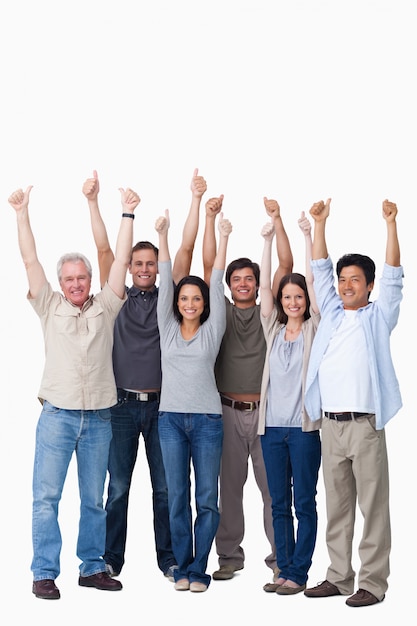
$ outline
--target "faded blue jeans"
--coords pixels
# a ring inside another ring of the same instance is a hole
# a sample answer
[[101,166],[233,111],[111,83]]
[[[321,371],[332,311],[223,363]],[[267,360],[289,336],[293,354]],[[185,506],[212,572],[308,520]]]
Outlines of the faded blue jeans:
[[[191,582],[201,582],[209,586],[212,577],[206,573],[208,558],[219,523],[218,496],[218,483],[223,436],[223,423],[221,414],[203,414],[159,412],[159,433],[168,489],[168,498],[172,545],[178,568],[175,572],[175,581],[185,577]],[[191,501],[191,461],[194,469],[194,481],[196,517],[193,528]]]
[[[62,544],[61,534],[58,521],[58,509],[69,465],[74,451],[76,455],[80,498],[81,503],[77,547],[77,555],[81,561],[80,568],[80,576],[88,576],[105,571],[105,563],[103,557],[105,545],[106,515],[103,505],[103,495],[111,436],[111,422],[110,409],[92,410],[69,410],[58,408],[45,401],[37,424],[33,482],[33,511],[32,522],[33,558],[31,567],[35,581],[45,579],[56,579],[60,573],[60,555]],[[74,510],[78,512],[78,503]]]
[[143,437],[152,486],[153,520],[157,561],[161,571],[165,574],[170,567],[176,563],[172,550],[169,520],[167,488],[158,431],[158,400],[142,401],[128,398],[129,394],[122,389],[118,389],[118,403],[111,408],[112,431],[113,437],[110,445],[109,462],[109,472],[110,476],[106,506],[107,518],[106,524],[107,528],[105,561],[110,564],[116,573],[120,573],[125,561],[125,550],[127,534],[128,506],[130,487],[138,451],[140,433]]

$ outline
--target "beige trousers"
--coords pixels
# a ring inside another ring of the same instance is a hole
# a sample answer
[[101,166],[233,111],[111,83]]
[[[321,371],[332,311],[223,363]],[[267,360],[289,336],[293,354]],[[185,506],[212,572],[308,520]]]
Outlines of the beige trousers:
[[[248,475],[248,463],[251,458],[254,475],[258,487],[261,493],[263,502],[263,524],[267,540],[270,546],[271,552],[265,559],[265,564],[273,570],[276,566],[276,559],[271,502],[260,439],[257,433],[259,410],[249,411],[240,411],[227,406],[223,406],[223,424],[224,434],[220,478],[220,521],[215,540],[218,557],[219,565],[232,565],[237,568],[243,568],[245,556],[242,544],[245,529],[243,496],[244,488]],[[251,507],[251,515],[255,514]]]
[[356,508],[358,504],[363,520],[362,536],[358,544],[360,567],[358,575],[358,587],[367,590],[381,600],[388,587],[387,580],[389,573],[389,559],[391,544],[389,505],[389,484],[387,450],[384,430],[376,431],[374,416],[368,416],[343,423],[323,417],[322,430],[322,466],[326,495],[327,521],[326,540],[331,563],[327,572],[327,580],[337,586],[342,594],[351,595],[354,590],[355,572],[352,567],[352,548],[354,533]]

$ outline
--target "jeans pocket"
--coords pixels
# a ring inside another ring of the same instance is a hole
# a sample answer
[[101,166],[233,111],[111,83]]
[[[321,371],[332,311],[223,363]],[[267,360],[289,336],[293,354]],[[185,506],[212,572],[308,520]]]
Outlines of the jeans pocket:
[[99,419],[104,422],[111,422],[111,410],[110,408],[107,408],[103,409],[97,409],[96,413]]
[[42,412],[46,414],[53,415],[59,413],[60,409],[57,407],[53,405],[46,400],[44,400],[42,407]]
[[206,414],[206,416],[209,420],[214,421],[221,421],[223,416],[221,415],[223,414]]

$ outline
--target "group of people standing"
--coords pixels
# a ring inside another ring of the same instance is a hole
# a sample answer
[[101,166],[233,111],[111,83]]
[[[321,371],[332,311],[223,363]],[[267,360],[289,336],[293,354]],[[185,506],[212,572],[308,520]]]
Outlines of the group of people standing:
[[[264,245],[260,266],[245,256],[226,264],[227,247],[233,224],[223,216],[223,195],[206,201],[203,243],[203,278],[190,273],[206,181],[195,169],[191,182],[191,205],[184,224],[181,243],[172,264],[168,241],[170,215],[168,211],[155,221],[159,247],[144,239],[133,245],[133,224],[140,198],[132,189],[121,189],[122,218],[114,254],[98,207],[99,183],[97,172],[83,184],[98,256],[101,291],[91,296],[91,263],[80,253],[65,254],[58,262],[57,273],[62,293],[53,290],[39,261],[28,212],[31,187],[13,192],[8,201],[16,211],[19,245],[29,282],[28,299],[41,321],[45,343],[45,365],[39,392],[42,409],[37,427],[33,482],[33,592],[37,598],[58,599],[61,594],[55,582],[60,572],[61,538],[58,521],[58,507],[70,459],[76,453],[81,504],[77,555],[80,560],[79,585],[105,590],[123,589],[118,577],[125,562],[129,493],[141,435],[144,441],[152,485],[155,544],[158,567],[179,591],[205,592],[213,580],[227,580],[244,567],[244,491],[250,459],[263,502],[263,522],[271,553],[264,558],[273,578],[263,589],[283,596],[301,593],[310,598],[346,595],[349,607],[369,606],[383,601],[388,584],[390,543],[388,465],[384,426],[401,409],[401,396],[390,352],[390,335],[398,320],[403,274],[396,226],[397,206],[386,199],[381,206],[387,230],[386,257],[377,301],[369,300],[375,278],[375,263],[362,254],[345,254],[336,264],[336,285],[324,235],[331,200],[317,202],[309,209],[315,230],[303,212],[298,222],[305,239],[306,275],[293,272],[293,258],[277,200],[263,198],[269,220],[262,229]],[[321,462],[326,494],[327,523],[326,538],[330,561],[325,581],[315,587],[306,588],[317,536],[316,489]],[[353,594],[355,577],[351,562],[356,503],[364,518],[357,592]],[[206,570],[214,541],[220,567],[210,576]],[[278,265],[272,275],[272,245],[275,237]],[[109,479],[105,508],[102,499],[107,475]],[[191,464],[193,469],[195,520],[193,515]],[[224,295],[224,281],[230,290],[231,300]],[[126,272],[131,274],[132,286],[126,286]]]

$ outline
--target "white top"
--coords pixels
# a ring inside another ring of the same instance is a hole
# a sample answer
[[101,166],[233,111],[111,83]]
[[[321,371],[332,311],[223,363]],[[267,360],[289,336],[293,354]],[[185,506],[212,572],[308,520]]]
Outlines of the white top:
[[[372,391],[369,361],[364,332],[356,310],[345,310],[345,315],[340,325],[332,336],[319,368],[319,379],[322,401],[322,409],[329,412],[352,411],[374,413],[375,409],[372,397]],[[344,367],[339,367],[342,360]],[[355,355],[353,360],[351,354]]]

